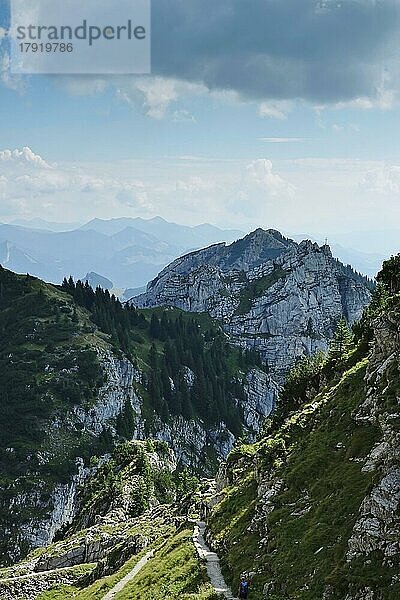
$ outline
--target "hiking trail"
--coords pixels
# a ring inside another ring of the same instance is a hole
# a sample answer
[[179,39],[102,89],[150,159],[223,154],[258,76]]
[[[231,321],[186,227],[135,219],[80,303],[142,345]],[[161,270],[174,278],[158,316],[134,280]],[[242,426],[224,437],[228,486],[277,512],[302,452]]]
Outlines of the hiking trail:
[[237,598],[233,595],[231,590],[226,583],[221,571],[219,558],[217,554],[213,552],[211,552],[205,541],[204,536],[206,525],[203,521],[198,521],[194,528],[193,537],[193,541],[198,554],[201,559],[206,561],[206,567],[209,578],[214,589],[217,593],[222,594],[228,600],[237,600]]
[[130,572],[126,575],[111,589],[103,596],[102,600],[110,600],[114,599],[117,594],[133,579],[154,555],[154,550],[150,550],[146,555],[141,558]]

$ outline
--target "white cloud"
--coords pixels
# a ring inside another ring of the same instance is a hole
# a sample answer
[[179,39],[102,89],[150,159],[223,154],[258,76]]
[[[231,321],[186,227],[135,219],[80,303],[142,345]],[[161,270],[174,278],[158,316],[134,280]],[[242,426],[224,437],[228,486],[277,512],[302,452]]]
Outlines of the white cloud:
[[[368,96],[357,96],[349,100],[336,102],[331,105],[320,105],[315,107],[316,111],[321,111],[327,108],[332,108],[340,110],[347,109],[372,110],[372,109],[389,110],[393,108],[398,104],[399,96],[398,84],[388,70],[383,70],[381,74],[381,83],[375,87],[374,93]],[[391,69],[392,73],[398,74],[399,65],[397,62]]]
[[156,77],[158,78],[143,78],[135,79],[129,83],[123,82],[117,89],[117,96],[124,102],[131,104],[140,104],[146,115],[155,119],[160,119],[164,118],[171,103],[175,102],[179,96],[174,81]]
[[157,76],[128,76],[110,76],[106,78],[91,76],[68,76],[59,78],[58,84],[63,86],[70,93],[74,95],[93,95],[103,93],[107,88],[111,88],[119,100],[136,108],[149,117],[158,120],[168,117],[177,122],[186,121],[194,121],[194,117],[184,109],[171,110],[178,101],[186,97],[210,93],[205,86],[176,79]]
[[154,119],[163,119],[167,114],[170,108],[178,99],[188,95],[192,96],[204,93],[207,89],[203,86],[172,79],[160,77],[136,77],[138,78],[122,79],[118,82],[117,91],[117,95],[121,100],[130,104],[139,105],[144,113],[148,116]]
[[86,170],[82,166],[50,164],[28,147],[21,149],[0,151],[0,215],[5,215],[12,211],[17,216],[34,216],[38,215],[59,218],[65,209],[70,210],[72,215],[81,211],[111,209],[124,211],[127,207],[139,209],[144,215],[151,207],[150,201],[142,181],[129,177],[114,177],[105,173],[99,175]]
[[19,149],[11,150],[7,149],[0,152],[0,162],[8,163],[12,163],[16,165],[29,165],[46,169],[51,168],[49,164],[44,161],[40,156],[36,154],[28,147],[23,147],[20,151]]
[[292,143],[307,142],[312,140],[310,138],[298,137],[260,137],[262,138],[258,138],[258,140],[263,142],[270,143]]
[[360,187],[361,189],[370,193],[382,195],[383,194],[387,194],[391,195],[400,193],[400,166],[392,165],[394,166],[387,166],[369,171],[363,176],[360,182]]
[[245,179],[244,179],[246,186],[258,188],[269,195],[274,198],[281,197],[293,196],[295,192],[295,186],[290,183],[274,172],[272,162],[267,159],[259,159],[247,165]]
[[[332,108],[339,109],[353,109],[370,110],[374,109],[385,110],[390,110],[396,105],[397,101],[396,93],[392,90],[384,89],[378,91],[377,96],[372,98],[366,97],[359,97],[347,102],[341,102],[334,104]],[[327,107],[319,107],[323,109]]]
[[287,113],[289,112],[291,105],[289,102],[282,101],[278,102],[274,102],[262,102],[259,106],[259,115],[263,118],[272,118],[282,120],[287,119]]

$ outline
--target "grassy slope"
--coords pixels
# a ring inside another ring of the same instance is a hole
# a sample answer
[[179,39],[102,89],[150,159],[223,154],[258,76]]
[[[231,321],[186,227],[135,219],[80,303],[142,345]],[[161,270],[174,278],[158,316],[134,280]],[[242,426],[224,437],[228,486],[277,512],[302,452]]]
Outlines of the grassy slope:
[[141,571],[135,579],[126,586],[124,590],[116,596],[116,600],[163,600],[167,598],[171,600],[213,600],[215,596],[211,587],[207,582],[207,577],[204,565],[199,562],[191,538],[193,529],[185,529],[171,538],[167,543]]
[[192,529],[184,529],[183,531],[173,534],[165,540],[162,534],[156,542],[128,561],[113,575],[106,577],[83,589],[74,586],[60,585],[53,589],[40,595],[37,600],[62,600],[72,598],[76,600],[99,600],[119,581],[130,572],[140,559],[152,548],[156,549],[156,555],[125,588],[116,596],[116,600],[163,600],[167,598],[171,600],[215,600],[216,596],[208,583],[205,568],[197,559],[191,537]]
[[[227,579],[235,586],[241,571],[256,571],[253,584],[252,600],[261,599],[265,582],[276,581],[277,599],[321,600],[326,582],[334,587],[333,600],[343,600],[349,583],[361,581],[366,585],[379,586],[383,598],[393,600],[399,591],[389,590],[389,582],[393,573],[372,557],[368,565],[347,564],[345,560],[347,542],[356,519],[361,501],[369,491],[373,482],[373,473],[361,473],[360,459],[367,456],[380,434],[372,425],[361,425],[353,419],[352,413],[365,399],[364,379],[366,364],[365,359],[346,372],[338,384],[318,396],[313,403],[305,407],[293,417],[276,433],[254,446],[245,446],[230,457],[230,469],[237,482],[228,489],[224,498],[213,514],[210,525],[214,538],[221,548],[225,548],[223,566]],[[262,543],[256,527],[249,530],[257,498],[256,472],[265,475],[273,471],[273,477],[284,481],[281,490],[273,500],[274,508],[267,517],[268,542]]]

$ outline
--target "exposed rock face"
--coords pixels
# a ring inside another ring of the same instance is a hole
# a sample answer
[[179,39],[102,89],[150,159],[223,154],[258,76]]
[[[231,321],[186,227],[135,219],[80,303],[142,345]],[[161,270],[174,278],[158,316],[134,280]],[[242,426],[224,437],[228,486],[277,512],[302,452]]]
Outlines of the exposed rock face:
[[[32,521],[21,527],[21,537],[25,539],[32,548],[40,547],[48,545],[53,539],[58,530],[66,524],[71,523],[75,515],[75,506],[78,489],[90,472],[90,469],[84,469],[83,460],[79,458],[77,460],[77,474],[72,476],[70,483],[57,485],[50,498],[49,505],[52,509],[48,519],[44,519],[40,522]],[[40,493],[37,497],[37,504],[40,504]]]
[[206,428],[202,422],[194,420],[187,421],[182,418],[175,418],[170,425],[159,422],[155,429],[155,438],[167,442],[169,446],[173,448],[179,462],[184,465],[196,468],[202,466],[204,472],[207,473],[207,450],[211,447],[214,449],[218,458],[223,459],[227,457],[235,442],[235,438],[223,422],[217,428]]
[[253,369],[247,375],[247,383],[245,387],[246,399],[245,405],[243,406],[245,423],[250,430],[256,433],[259,432],[263,421],[272,411],[276,403],[279,391],[279,387],[272,381],[270,376],[264,372],[258,369]]
[[379,478],[376,485],[362,503],[359,516],[348,544],[348,561],[361,556],[367,557],[374,551],[380,551],[389,565],[400,558],[400,518],[399,514],[400,502],[400,434],[398,430],[398,407],[400,400],[399,365],[400,327],[398,317],[392,311],[376,320],[375,329],[374,349],[366,377],[367,397],[356,417],[359,421],[366,421],[379,426],[382,432],[382,439],[372,450],[365,461],[363,468],[364,472],[376,472]]
[[68,585],[78,585],[84,578],[72,569],[67,568],[60,570],[50,572],[52,573],[43,572],[35,574],[35,576],[23,576],[19,578],[7,579],[0,582],[2,600],[15,600],[21,598],[28,600],[34,600],[42,593],[61,584]]
[[364,499],[360,511],[360,517],[353,529],[353,534],[349,542],[348,560],[350,560],[359,556],[367,555],[376,550],[382,551],[385,557],[389,558],[399,554],[399,519],[397,513],[400,502],[400,469],[396,468],[386,475],[373,490],[370,495]]
[[370,295],[365,280],[333,258],[329,248],[306,241],[299,244],[285,238],[279,232],[258,230],[229,246],[219,244],[177,259],[167,267],[149,284],[145,293],[132,300],[134,306],[145,307],[164,305],[175,306],[184,310],[198,312],[207,311],[210,315],[223,321],[226,330],[239,345],[259,350],[270,369],[272,377],[279,382],[298,357],[326,347],[327,341],[332,335],[338,321],[343,316],[351,323],[360,317],[363,309],[369,303]]
[[113,420],[121,413],[127,399],[131,404],[133,409],[137,417],[136,431],[134,437],[140,440],[143,436],[143,422],[141,417],[142,399],[136,394],[133,383],[141,381],[141,375],[127,359],[118,359],[110,352],[100,351],[99,358],[105,377],[105,383],[99,391],[97,400],[95,405],[89,409],[85,409],[80,406],[74,406],[74,413],[80,423],[90,432],[96,435],[100,434],[106,425],[113,426]]

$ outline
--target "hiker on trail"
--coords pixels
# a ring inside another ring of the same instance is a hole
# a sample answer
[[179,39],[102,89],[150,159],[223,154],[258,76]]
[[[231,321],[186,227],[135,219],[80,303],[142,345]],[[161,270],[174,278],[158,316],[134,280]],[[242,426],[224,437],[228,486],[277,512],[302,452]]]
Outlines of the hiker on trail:
[[249,587],[249,583],[248,579],[244,576],[242,576],[239,587],[238,597],[242,600],[246,600],[248,599]]

